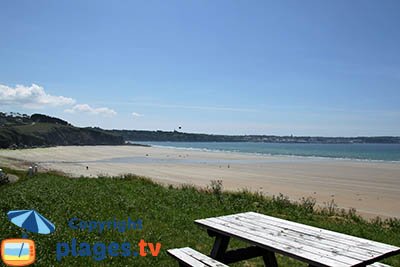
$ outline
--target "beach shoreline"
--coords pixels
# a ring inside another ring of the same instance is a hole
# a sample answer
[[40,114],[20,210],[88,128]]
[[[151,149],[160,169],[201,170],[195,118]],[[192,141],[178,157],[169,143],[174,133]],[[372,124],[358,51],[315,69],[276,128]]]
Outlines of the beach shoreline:
[[234,191],[246,189],[255,192],[259,192],[269,196],[284,194],[294,201],[309,197],[315,198],[320,207],[326,205],[333,199],[339,208],[349,209],[354,207],[360,215],[370,218],[378,216],[383,218],[392,217],[400,218],[400,163],[394,162],[381,162],[349,160],[339,160],[327,158],[316,158],[289,156],[277,156],[243,153],[216,151],[206,151],[177,148],[126,146],[66,146],[62,147],[41,148],[18,150],[0,150],[0,161],[2,166],[17,167],[19,162],[23,163],[22,168],[26,168],[27,162],[33,162],[38,164],[40,169],[61,171],[73,177],[79,177],[116,176],[130,173],[151,178],[159,183],[176,185],[189,184],[202,187],[209,185],[211,180],[222,180],[225,190]]

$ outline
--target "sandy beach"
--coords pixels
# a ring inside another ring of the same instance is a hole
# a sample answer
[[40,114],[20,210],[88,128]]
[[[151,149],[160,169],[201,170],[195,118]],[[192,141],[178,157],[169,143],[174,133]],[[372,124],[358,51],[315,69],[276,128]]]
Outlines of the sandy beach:
[[64,172],[73,177],[107,175],[115,176],[128,173],[146,176],[165,184],[191,184],[202,187],[209,185],[211,180],[223,180],[224,190],[236,190],[247,189],[260,192],[270,196],[281,193],[295,200],[310,196],[316,199],[319,205],[324,206],[326,202],[334,200],[340,208],[355,208],[361,215],[371,218],[376,216],[400,218],[400,163],[379,162],[279,156],[269,156],[239,153],[199,151],[182,149],[130,146],[69,146],[65,147],[42,148],[19,150],[0,150],[0,165],[5,166],[21,165],[23,161],[38,163],[39,169],[56,170]]

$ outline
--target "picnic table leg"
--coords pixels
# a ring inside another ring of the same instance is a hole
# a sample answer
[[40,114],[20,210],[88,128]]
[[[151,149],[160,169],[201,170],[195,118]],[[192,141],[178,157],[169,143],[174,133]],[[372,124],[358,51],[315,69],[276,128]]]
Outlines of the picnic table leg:
[[275,255],[275,253],[270,251],[265,251],[265,256],[264,254],[263,259],[265,266],[270,267],[278,267],[277,261]]
[[211,258],[215,259],[219,261],[223,261],[223,258],[226,251],[227,250],[230,239],[230,237],[229,236],[225,236],[211,231],[207,231],[210,236],[214,236],[215,238],[214,244],[210,254]]

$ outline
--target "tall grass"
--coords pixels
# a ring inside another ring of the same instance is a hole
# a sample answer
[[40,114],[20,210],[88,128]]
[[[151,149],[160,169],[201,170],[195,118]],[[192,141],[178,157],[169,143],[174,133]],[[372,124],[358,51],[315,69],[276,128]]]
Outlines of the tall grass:
[[[83,178],[71,179],[55,173],[39,174],[31,178],[26,177],[24,173],[7,170],[21,175],[21,180],[14,184],[0,186],[0,239],[21,237],[21,230],[7,220],[6,214],[9,210],[22,209],[35,209],[51,220],[56,226],[56,231],[51,235],[29,234],[37,246],[37,259],[36,266],[51,266],[55,265],[68,266],[177,266],[176,262],[165,253],[168,248],[189,246],[208,255],[214,240],[192,222],[196,219],[249,211],[253,211],[349,234],[400,246],[400,220],[382,220],[366,221],[354,213],[327,209],[321,210],[315,209],[315,200],[306,197],[295,204],[282,195],[271,198],[259,194],[246,191],[232,193],[222,192],[222,184],[215,182],[207,189],[200,190],[188,185],[177,188],[172,186],[166,187],[157,184],[146,178],[129,175],[119,178]],[[91,257],[66,257],[60,262],[56,262],[55,251],[57,242],[68,242],[74,237],[80,242],[94,243],[100,241],[107,243],[114,241],[137,243],[141,238],[153,243],[158,242],[163,243],[159,257],[110,257],[100,262],[95,262]],[[75,217],[85,220],[110,220],[114,219],[125,220],[128,216],[134,219],[142,219],[144,228],[140,231],[130,231],[123,233],[116,231],[107,231],[100,234],[70,229],[67,224],[69,218]],[[279,256],[278,260],[281,266],[306,266],[300,262]],[[232,266],[263,266],[259,258],[245,263],[239,263]],[[385,262],[400,267],[400,257],[393,257]],[[245,245],[235,240],[230,247],[239,247]]]

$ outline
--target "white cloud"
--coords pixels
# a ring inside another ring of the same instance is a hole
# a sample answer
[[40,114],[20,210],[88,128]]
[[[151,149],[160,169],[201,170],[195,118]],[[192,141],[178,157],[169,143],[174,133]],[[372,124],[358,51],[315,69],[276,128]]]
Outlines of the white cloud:
[[0,105],[20,105],[23,107],[36,109],[41,108],[48,106],[57,106],[72,105],[76,102],[74,99],[62,96],[57,96],[51,95],[45,92],[44,88],[38,85],[34,84],[30,86],[18,85],[14,88],[4,85],[0,85]]
[[107,117],[112,117],[118,114],[117,113],[117,112],[112,109],[106,107],[94,108],[87,104],[79,104],[77,105],[76,105],[70,109],[63,110],[65,111],[63,112],[70,113],[86,113],[94,115],[99,115]]
[[145,116],[143,114],[135,113],[137,112],[132,112],[132,116],[135,117],[135,118]]

